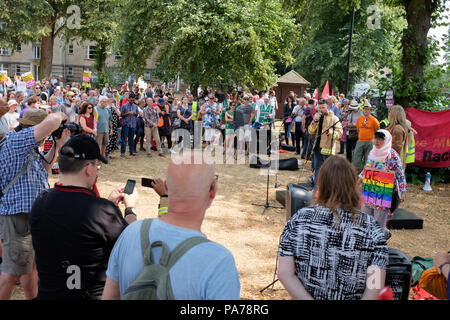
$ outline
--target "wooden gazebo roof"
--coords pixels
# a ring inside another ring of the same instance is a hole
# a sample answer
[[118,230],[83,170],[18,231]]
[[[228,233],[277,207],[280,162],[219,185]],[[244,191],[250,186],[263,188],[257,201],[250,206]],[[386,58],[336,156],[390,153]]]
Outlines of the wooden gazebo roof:
[[305,86],[310,86],[310,82],[309,82],[300,75],[300,74],[293,70],[292,70],[280,77],[277,81],[277,83],[291,84]]

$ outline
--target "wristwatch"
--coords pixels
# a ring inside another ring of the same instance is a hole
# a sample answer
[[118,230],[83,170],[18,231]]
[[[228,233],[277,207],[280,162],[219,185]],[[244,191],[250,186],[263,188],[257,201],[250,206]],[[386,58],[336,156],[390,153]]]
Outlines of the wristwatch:
[[127,215],[132,214],[136,215],[136,209],[133,207],[127,207],[125,210],[124,216],[126,217]]

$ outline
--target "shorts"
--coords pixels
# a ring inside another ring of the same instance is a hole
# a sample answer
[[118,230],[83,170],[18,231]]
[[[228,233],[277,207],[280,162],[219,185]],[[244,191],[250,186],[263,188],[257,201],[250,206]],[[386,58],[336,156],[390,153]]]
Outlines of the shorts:
[[35,257],[29,223],[29,213],[19,213],[12,215],[0,215],[0,238],[2,241],[2,271],[11,275],[26,275],[31,273],[33,269],[34,257]]
[[107,146],[109,142],[109,133],[97,133],[97,135],[96,140],[100,148],[102,145]]
[[235,130],[230,128],[231,129],[225,129],[225,135],[233,135],[235,134]]
[[205,128],[205,141],[215,141],[216,135],[216,129],[212,128]]
[[251,126],[247,124],[242,127],[241,127],[237,130],[235,130],[235,133],[238,134],[238,140],[240,141],[244,140],[245,142],[249,142],[251,141],[252,131],[253,130]]

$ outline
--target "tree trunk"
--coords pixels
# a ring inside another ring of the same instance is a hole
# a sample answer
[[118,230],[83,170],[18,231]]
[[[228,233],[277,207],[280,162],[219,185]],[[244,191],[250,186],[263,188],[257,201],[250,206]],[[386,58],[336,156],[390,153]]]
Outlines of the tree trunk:
[[[428,32],[431,26],[431,20],[432,8],[429,0],[410,0],[405,2],[406,17],[408,25],[403,34],[402,43],[403,48],[402,53],[402,63],[403,69],[402,82],[405,84],[412,81],[416,85],[415,90],[422,89],[424,81],[424,67],[426,63],[427,51],[427,38]],[[403,107],[408,107],[410,100],[410,95],[406,94],[405,96],[399,98],[398,101]]]
[[51,34],[47,36],[43,36],[41,42],[41,52],[39,72],[39,78],[40,80],[44,79],[49,80],[51,76],[53,58],[54,38],[53,34]]

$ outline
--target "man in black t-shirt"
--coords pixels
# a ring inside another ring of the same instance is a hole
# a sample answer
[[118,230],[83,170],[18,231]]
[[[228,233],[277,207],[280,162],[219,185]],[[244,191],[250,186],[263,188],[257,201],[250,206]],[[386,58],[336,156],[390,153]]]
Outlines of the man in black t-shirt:
[[[54,188],[44,192],[36,199],[31,210],[30,221],[32,239],[39,278],[38,299],[100,299],[106,279],[106,271],[110,253],[118,237],[128,224],[136,220],[135,208],[137,201],[136,191],[129,195],[123,193],[123,188],[119,188],[113,191],[108,199],[99,198],[93,190],[97,177],[100,161],[106,163],[106,159],[100,154],[100,150],[95,140],[86,135],[72,137],[60,150],[58,162],[61,175],[59,182],[55,184]],[[125,219],[117,205],[123,201],[125,205]]]

